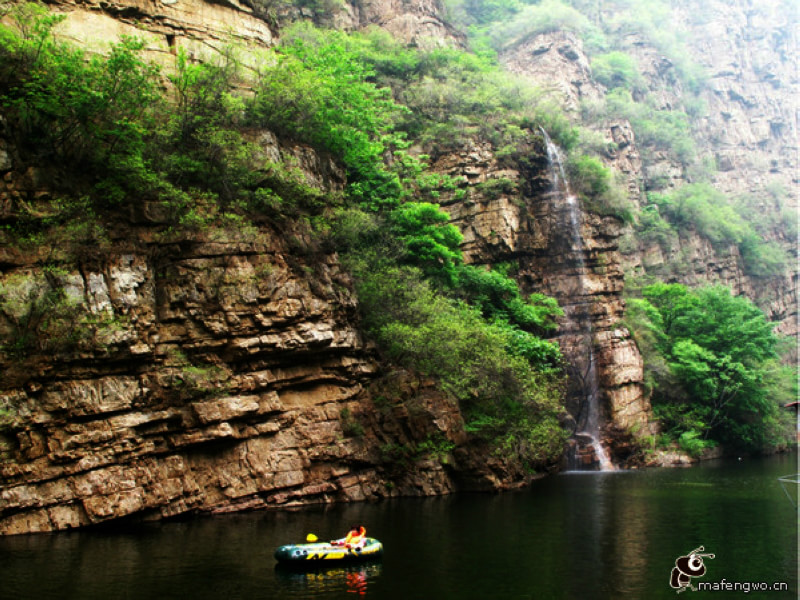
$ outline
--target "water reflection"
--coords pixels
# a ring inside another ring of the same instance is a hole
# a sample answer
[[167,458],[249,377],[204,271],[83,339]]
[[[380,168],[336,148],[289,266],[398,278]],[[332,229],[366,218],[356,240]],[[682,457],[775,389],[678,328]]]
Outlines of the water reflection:
[[286,596],[297,597],[315,597],[326,596],[332,593],[343,591],[365,597],[370,584],[376,580],[381,574],[382,566],[380,562],[373,562],[359,565],[344,565],[336,567],[324,567],[312,569],[302,569],[278,564],[275,568],[276,577],[280,585],[280,589]]
[[[783,474],[797,471],[796,454],[765,459],[702,465],[689,469],[596,473],[555,476],[536,482],[530,490],[500,494],[462,494],[443,498],[401,499],[290,512],[231,515],[180,522],[131,526],[125,529],[0,538],[0,597],[18,600],[152,600],[239,600],[337,600],[364,596],[378,600],[596,599],[677,597],[668,582],[677,558],[702,545],[715,556],[703,581],[786,581],[790,591],[770,593],[770,599],[797,600],[797,512],[777,480]],[[331,565],[308,573],[275,568],[274,548],[302,540],[312,531],[322,539],[337,537],[348,523],[362,522],[385,547],[381,562],[357,565]]]

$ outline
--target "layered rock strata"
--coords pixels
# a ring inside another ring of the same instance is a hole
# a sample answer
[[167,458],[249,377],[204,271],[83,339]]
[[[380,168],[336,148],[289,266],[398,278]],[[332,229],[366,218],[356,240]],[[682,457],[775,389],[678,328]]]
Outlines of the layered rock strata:
[[[736,244],[714,244],[694,230],[681,230],[669,249],[655,243],[642,243],[618,223],[597,226],[604,219],[584,214],[582,228],[587,250],[584,263],[589,267],[587,289],[599,292],[594,300],[587,300],[591,312],[600,312],[592,318],[602,382],[607,397],[606,416],[621,424],[630,423],[625,413],[646,414],[647,404],[641,395],[641,358],[623,328],[603,330],[623,316],[622,275],[650,275],[690,285],[722,284],[754,300],[777,325],[777,332],[796,337],[798,332],[797,299],[797,240],[785,237],[796,226],[797,198],[789,191],[797,188],[797,125],[794,111],[798,87],[796,65],[796,13],[780,11],[779,3],[711,2],[690,11],[679,2],[673,7],[680,26],[695,34],[687,37],[692,59],[701,64],[709,78],[699,94],[706,107],[694,125],[699,156],[713,157],[718,169],[713,174],[713,185],[731,198],[744,199],[753,209],[753,218],[773,225],[761,228],[766,239],[780,244],[788,253],[787,273],[768,277],[748,275]],[[607,90],[592,78],[592,68],[578,36],[568,32],[551,32],[519,40],[502,53],[501,60],[508,69],[551,91],[565,109],[579,118],[582,107],[601,103]],[[665,151],[649,150],[648,161],[642,161],[632,129],[626,121],[615,120],[597,125],[608,143],[604,162],[626,177],[628,197],[635,205],[643,204],[643,190],[668,189],[692,182],[692,174]],[[678,67],[638,34],[628,34],[628,52],[635,56],[652,97],[665,110],[684,108],[684,90]],[[567,285],[562,278],[570,273],[567,265],[555,266],[563,254],[554,253],[536,265],[533,288],[549,289],[556,297],[568,297],[557,289]],[[557,222],[550,214],[539,211],[540,225]],[[613,22],[614,14],[599,12],[596,18]],[[551,238],[540,232],[537,244]],[[638,384],[619,387],[622,381]]]
[[[618,219],[582,213],[579,227],[583,243],[580,249],[574,248],[570,220],[564,195],[556,189],[543,138],[535,132],[529,132],[528,142],[518,146],[518,159],[498,161],[489,142],[470,141],[461,150],[438,157],[433,168],[462,181],[461,193],[442,198],[442,203],[464,235],[463,249],[467,261],[477,265],[511,261],[518,266],[517,278],[525,293],[540,292],[555,297],[569,314],[575,306],[578,313],[560,323],[559,341],[569,363],[579,365],[586,363],[591,349],[597,371],[597,384],[604,421],[623,431],[634,431],[641,435],[649,433],[650,404],[644,391],[642,359],[627,329],[621,325],[624,307],[622,298],[623,278],[618,244],[624,228]],[[571,378],[573,390],[567,407],[577,420],[587,394],[578,376],[579,367]]]
[[[316,247],[301,228],[267,225],[245,232],[223,229],[169,238],[154,206],[133,214],[133,225],[114,233],[102,260],[85,260],[56,277],[70,299],[95,323],[75,348],[55,350],[40,360],[5,361],[0,407],[13,407],[18,416],[2,430],[0,533],[57,530],[124,519],[161,518],[194,512],[213,512],[505,487],[526,478],[469,443],[458,408],[429,382],[403,372],[387,372],[358,333],[356,299],[335,255]],[[796,272],[779,281],[753,281],[744,275],[736,248],[716,248],[692,232],[683,232],[674,253],[652,246],[619,253],[624,228],[616,218],[582,214],[579,225],[583,242],[581,274],[561,247],[565,214],[562,200],[553,191],[543,140],[533,131],[517,151],[519,160],[498,160],[492,145],[476,139],[436,159],[436,169],[461,178],[467,198],[442,200],[465,236],[464,255],[477,265],[516,260],[523,290],[544,292],[583,307],[591,334],[608,436],[619,460],[630,448],[630,430],[646,431],[649,406],[643,391],[641,358],[621,322],[623,270],[637,271],[688,257],[687,282],[720,281],[761,300],[786,333],[796,332]],[[788,108],[797,89],[791,38],[766,25],[766,7],[710,2],[721,35],[695,37],[712,76],[706,127],[720,170],[715,182],[728,193],[736,194],[743,184],[770,209],[768,189],[796,185],[796,121]],[[127,33],[145,38],[151,56],[167,65],[181,48],[197,60],[231,42],[266,48],[275,42],[275,25],[253,2],[185,0],[116,0],[112,2],[53,2],[67,17],[58,32],[95,50]],[[501,57],[508,68],[556,90],[567,108],[577,113],[582,100],[599,101],[605,91],[591,79],[591,67],[576,35],[550,32],[515,45]],[[444,22],[442,6],[434,0],[347,2],[332,20],[347,30],[377,24],[418,47],[462,42]],[[680,181],[686,173],[664,156],[645,174],[631,128],[626,122],[610,122],[602,130],[608,142],[607,163],[626,175],[630,198],[640,202],[644,177]],[[0,215],[6,219],[19,199],[32,203],[48,194],[36,169],[14,169],[13,150],[0,142]],[[42,265],[61,249],[44,247],[26,256],[9,248],[0,248],[2,283],[25,291],[51,282]],[[343,183],[335,164],[302,147],[281,147],[268,135],[261,141],[265,152],[295,157],[313,184],[334,189]],[[671,66],[634,36],[632,47],[667,107],[678,102]],[[568,352],[581,355],[586,347],[565,342]],[[744,39],[757,42],[754,50],[741,50]],[[290,19],[315,17],[301,12]]]
[[[25,337],[25,313],[50,289],[64,290],[64,300],[51,307],[48,318],[61,327],[61,339],[42,340],[39,347],[2,358],[0,453],[0,534],[67,529],[122,519],[155,519],[195,512],[216,512],[379,498],[384,496],[441,494],[460,489],[497,489],[525,480],[525,475],[488,456],[486,450],[470,445],[458,405],[429,382],[380,364],[358,331],[358,312],[351,282],[334,253],[321,249],[300,225],[262,225],[245,229],[220,226],[178,235],[160,222],[157,208],[145,206],[133,214],[133,222],[110,231],[110,245],[77,259],[76,267],[53,271],[44,264],[65,249],[43,246],[34,254],[4,246],[0,252],[3,319],[0,334],[8,348]],[[264,153],[300,166],[309,182],[333,193],[344,184],[337,165],[302,146],[280,145],[268,132],[257,137]],[[30,168],[26,173],[7,170],[0,191],[8,207],[48,198],[44,175]]]

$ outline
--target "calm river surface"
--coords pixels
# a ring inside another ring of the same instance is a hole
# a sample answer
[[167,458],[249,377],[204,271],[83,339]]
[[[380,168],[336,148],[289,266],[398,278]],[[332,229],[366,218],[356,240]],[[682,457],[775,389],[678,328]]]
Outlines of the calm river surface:
[[[692,582],[788,583],[786,592],[688,591],[679,598],[798,598],[798,513],[776,478],[798,471],[796,454],[759,459],[714,462],[687,469],[658,469],[628,472],[559,475],[539,482],[526,491],[502,494],[466,494],[443,498],[398,500],[287,513],[261,512],[99,531],[0,538],[0,599],[236,599],[353,598],[360,595],[378,599],[511,599],[676,598],[668,582],[677,558],[702,545],[716,558],[705,560],[706,574]],[[385,554],[380,563],[349,569],[335,568],[313,573],[289,573],[276,569],[272,551],[280,544],[301,541],[310,531],[324,539],[341,536],[352,523],[365,522],[370,534],[384,542]],[[795,503],[798,490],[788,488]]]

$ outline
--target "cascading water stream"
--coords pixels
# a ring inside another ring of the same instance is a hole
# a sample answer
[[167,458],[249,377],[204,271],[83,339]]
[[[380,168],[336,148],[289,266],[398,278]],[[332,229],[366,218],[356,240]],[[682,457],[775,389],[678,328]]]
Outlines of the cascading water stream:
[[[573,304],[564,307],[565,316],[571,326],[569,329],[577,330],[581,345],[586,347],[588,356],[582,362],[580,376],[584,398],[577,420],[577,429],[574,437],[582,437],[590,439],[596,458],[602,471],[614,470],[614,466],[600,440],[600,416],[598,392],[599,386],[590,321],[588,311],[588,302],[584,300],[583,305]],[[546,145],[548,160],[554,192],[564,197],[570,228],[570,253],[575,256],[577,271],[576,289],[572,291],[574,296],[580,298],[585,296],[587,290],[584,254],[584,243],[581,231],[581,216],[578,198],[572,193],[559,150],[546,132],[542,130]]]

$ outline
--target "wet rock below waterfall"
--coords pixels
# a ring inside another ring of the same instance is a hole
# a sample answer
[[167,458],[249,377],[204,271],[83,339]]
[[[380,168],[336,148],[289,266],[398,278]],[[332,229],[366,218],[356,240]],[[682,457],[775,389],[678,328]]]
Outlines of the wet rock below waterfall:
[[567,443],[567,450],[565,453],[565,470],[601,470],[601,464],[595,448],[595,442],[589,434],[577,433]]

